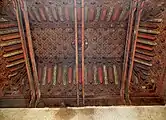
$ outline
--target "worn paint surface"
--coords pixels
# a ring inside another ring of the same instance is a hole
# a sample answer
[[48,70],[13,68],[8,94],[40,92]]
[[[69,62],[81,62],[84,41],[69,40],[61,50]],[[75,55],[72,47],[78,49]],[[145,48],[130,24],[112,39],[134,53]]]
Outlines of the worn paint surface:
[[109,120],[107,119],[112,120],[165,120],[166,116],[166,107],[161,107],[155,106],[157,107],[104,107],[106,108],[101,107],[83,108],[67,108],[69,109],[64,108],[50,109],[51,108],[35,109],[1,109],[0,112],[0,120]]

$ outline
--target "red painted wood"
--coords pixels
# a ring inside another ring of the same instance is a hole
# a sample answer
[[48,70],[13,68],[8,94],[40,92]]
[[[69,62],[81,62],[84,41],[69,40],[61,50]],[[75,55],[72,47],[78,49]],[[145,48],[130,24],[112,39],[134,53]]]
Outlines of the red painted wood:
[[69,13],[69,8],[67,7],[65,7],[65,17],[68,22],[70,20]]
[[153,51],[153,48],[149,46],[146,46],[141,44],[137,44],[136,47],[144,50]]
[[5,46],[4,49],[5,53],[6,52],[18,50],[22,49],[22,45],[20,44],[15,44],[17,45]]
[[80,84],[82,84],[82,69],[80,68],[78,68],[79,81]]
[[95,10],[94,8],[89,8],[88,15],[88,19],[89,21],[93,21],[94,20]]
[[6,58],[7,62],[12,62],[17,60],[24,59],[24,55],[23,54],[19,54],[19,55],[12,56],[7,59]]
[[73,76],[72,78],[73,72],[72,67],[69,67],[68,70],[68,81],[70,85],[72,82],[72,80]]
[[53,74],[53,70],[52,66],[49,65],[47,69],[47,76],[48,84],[52,82]]
[[1,35],[0,38],[2,41],[14,39],[20,38],[20,37],[19,33],[12,33],[14,34]]
[[40,66],[38,66],[38,78],[40,82],[42,78],[42,67]]
[[105,8],[103,8],[101,13],[100,20],[103,20],[101,21],[105,20],[107,12],[107,9]]
[[156,40],[156,37],[151,35],[145,34],[143,34],[139,33],[138,36],[140,38],[148,39],[153,41]]
[[80,23],[81,19],[81,8],[79,8],[81,7],[77,8],[77,18]]
[[152,60],[152,58],[148,56],[141,54],[137,53],[136,52],[135,57],[143,60],[150,61]]
[[114,9],[113,12],[112,21],[114,21],[118,20],[119,16],[120,16],[121,8],[119,4],[117,4]]
[[103,83],[103,72],[102,67],[98,67],[98,78],[101,84]]

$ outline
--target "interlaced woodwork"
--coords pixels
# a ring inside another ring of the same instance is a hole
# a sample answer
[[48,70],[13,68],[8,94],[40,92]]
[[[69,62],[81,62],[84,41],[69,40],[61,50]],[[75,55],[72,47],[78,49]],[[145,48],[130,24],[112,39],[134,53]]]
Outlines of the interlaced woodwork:
[[[17,18],[19,24],[23,19],[23,31],[18,31],[18,29],[12,29],[6,30],[2,27],[6,25],[1,25],[0,34],[6,34],[2,37],[0,36],[1,41],[9,38],[13,40],[14,39],[10,32],[14,33],[14,37],[19,32],[23,33],[30,32],[30,36],[24,36],[30,38],[32,35],[33,48],[35,55],[35,59],[37,66],[38,82],[40,83],[39,88],[41,91],[41,96],[33,107],[75,106],[80,105],[108,105],[133,104],[137,105],[158,104],[163,104],[163,83],[165,79],[166,62],[165,64],[166,55],[164,51],[166,51],[165,32],[164,4],[164,0],[158,1],[145,1],[140,21],[138,16],[141,10],[139,5],[142,0],[138,0],[138,3],[131,9],[135,10],[133,16],[133,21],[131,33],[131,43],[129,46],[128,56],[126,64],[127,73],[125,77],[126,78],[131,75],[131,79],[122,80],[124,70],[122,67],[123,61],[126,55],[125,51],[127,31],[127,25],[131,24],[128,22],[130,10],[130,1],[124,0],[119,0],[115,2],[114,0],[85,0],[85,6],[81,9],[81,0],[77,0],[76,20],[74,16],[74,0],[48,0],[25,0],[27,4],[27,10],[23,11],[26,6],[19,8],[22,12],[19,19]],[[1,72],[0,77],[3,81],[0,85],[2,91],[0,94],[2,103],[7,103],[10,97],[17,98],[21,101],[29,101],[19,105],[22,106],[26,106],[32,98],[30,97],[31,93],[24,63],[22,69],[20,66],[14,65],[14,69],[19,69],[17,75],[11,76],[10,72],[6,66],[11,66],[8,62],[13,60],[17,62],[17,61],[24,58],[18,53],[23,51],[16,51],[15,54],[19,54],[9,60],[8,58],[9,54],[6,55],[9,51],[21,49],[20,45],[10,46],[12,45],[3,46],[4,42],[1,42],[0,55],[1,62],[0,63]],[[17,11],[15,11],[12,0],[2,1],[2,16],[1,23],[5,18],[9,22],[12,28],[17,26],[12,26],[12,22],[16,19]],[[75,26],[77,26],[78,44],[78,87],[76,83],[76,69],[75,61],[76,39]],[[82,46],[82,37],[84,38],[85,52],[85,65],[81,65]],[[84,31],[86,35],[82,36],[82,17],[84,18],[85,27]],[[134,66],[130,75],[128,72],[133,62]],[[25,19],[24,13],[27,13],[29,20]],[[31,30],[26,29],[29,22]],[[133,40],[137,41],[135,45],[133,45]],[[33,64],[29,64],[31,68],[35,66]],[[77,19],[78,24],[74,24]],[[85,13],[83,17],[81,12]],[[81,71],[83,66],[84,72]],[[21,41],[13,41],[17,43]],[[122,86],[125,88],[123,92]],[[17,103],[17,100],[12,100]],[[36,89],[34,93],[36,95]]]

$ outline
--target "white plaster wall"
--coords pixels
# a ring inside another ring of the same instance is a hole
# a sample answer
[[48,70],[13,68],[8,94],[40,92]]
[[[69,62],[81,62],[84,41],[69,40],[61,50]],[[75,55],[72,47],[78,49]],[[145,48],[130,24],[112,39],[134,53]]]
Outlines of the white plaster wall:
[[77,108],[72,108],[64,109],[66,108],[55,109],[45,108],[41,109],[35,108],[37,109],[0,109],[0,120],[166,120],[166,107],[154,106],[152,107],[97,107]]

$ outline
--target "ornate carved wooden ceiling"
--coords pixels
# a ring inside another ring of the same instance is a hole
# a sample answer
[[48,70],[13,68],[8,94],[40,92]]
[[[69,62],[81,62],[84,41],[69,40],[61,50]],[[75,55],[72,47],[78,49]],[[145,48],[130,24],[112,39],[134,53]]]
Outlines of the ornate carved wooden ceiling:
[[[166,35],[165,26],[166,17],[165,4],[164,0],[119,0],[117,1],[113,0],[55,0],[5,0],[1,2],[0,23],[0,94],[0,107],[38,107],[77,106],[100,105],[147,105],[164,104],[164,87],[166,68],[166,44],[165,39]],[[75,54],[78,46],[78,55]],[[76,62],[78,57],[78,67]],[[76,2],[76,10],[75,7],[74,1]]]

